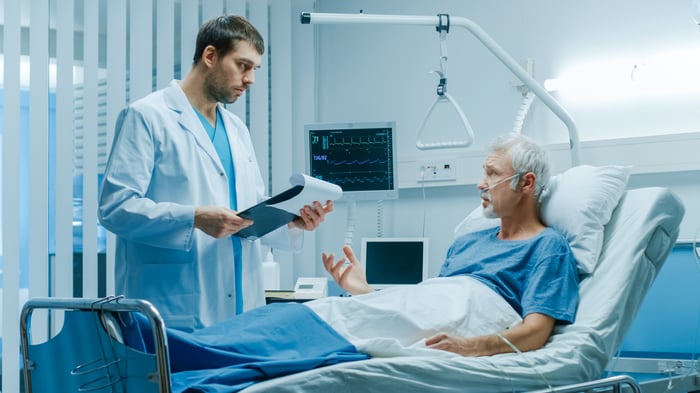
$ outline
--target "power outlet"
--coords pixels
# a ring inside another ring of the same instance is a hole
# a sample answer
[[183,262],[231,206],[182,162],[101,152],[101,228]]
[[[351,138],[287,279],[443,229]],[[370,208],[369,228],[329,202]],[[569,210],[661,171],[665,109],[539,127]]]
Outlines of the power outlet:
[[456,159],[437,159],[435,160],[424,160],[418,161],[417,176],[417,182],[444,181],[454,181],[457,179],[456,170]]

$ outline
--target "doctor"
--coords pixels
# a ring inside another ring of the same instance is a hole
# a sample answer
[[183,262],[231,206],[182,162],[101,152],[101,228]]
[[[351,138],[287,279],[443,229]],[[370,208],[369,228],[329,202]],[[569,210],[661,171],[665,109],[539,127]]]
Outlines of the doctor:
[[[237,216],[236,211],[253,205],[264,198],[265,189],[247,127],[240,119],[225,109],[220,103],[234,103],[254,82],[254,71],[260,66],[265,44],[258,30],[242,17],[226,15],[207,21],[198,32],[193,67],[184,80],[171,82],[169,86],[135,102],[121,112],[115,128],[115,138],[106,169],[99,202],[99,219],[103,226],[116,235],[116,292],[128,297],[150,300],[159,311],[169,327],[188,331],[208,326],[265,303],[261,266],[261,240],[244,240],[232,235],[253,222]],[[305,206],[293,222],[267,235],[263,240],[268,246],[293,250],[301,248],[304,230],[314,230],[334,207],[329,200],[323,205]]]

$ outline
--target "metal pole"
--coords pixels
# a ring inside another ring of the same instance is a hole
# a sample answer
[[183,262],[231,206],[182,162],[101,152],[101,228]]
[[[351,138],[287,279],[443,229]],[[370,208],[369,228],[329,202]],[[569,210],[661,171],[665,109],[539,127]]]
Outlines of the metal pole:
[[[572,117],[535,79],[531,77],[523,67],[479,26],[471,20],[461,17],[450,17],[451,25],[463,27],[475,37],[539,98],[568,128],[572,166],[580,165],[580,153],[578,132]],[[439,17],[435,16],[390,15],[362,14],[319,13],[302,12],[300,18],[302,24],[348,24],[352,23],[373,24],[400,24],[433,26],[437,28],[440,22]]]

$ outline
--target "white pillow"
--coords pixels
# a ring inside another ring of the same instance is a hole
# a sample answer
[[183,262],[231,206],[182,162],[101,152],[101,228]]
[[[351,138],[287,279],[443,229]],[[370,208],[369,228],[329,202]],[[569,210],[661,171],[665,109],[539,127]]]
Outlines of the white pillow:
[[626,187],[630,172],[630,167],[616,166],[604,166],[598,167],[582,165],[570,169],[560,174],[551,177],[541,197],[541,217],[544,223],[561,231],[569,242],[573,253],[578,263],[580,272],[591,273],[596,267],[603,243],[604,233],[604,227],[608,222]]
[[[631,168],[620,166],[603,166],[597,167],[582,164],[550,178],[540,198],[540,214],[544,223],[560,231],[567,239],[577,262],[579,273],[591,273],[596,267],[603,243],[604,227],[608,222],[626,187]],[[483,216],[482,207],[478,205],[455,229],[455,237],[465,234],[497,226],[501,223],[499,219],[490,219]]]

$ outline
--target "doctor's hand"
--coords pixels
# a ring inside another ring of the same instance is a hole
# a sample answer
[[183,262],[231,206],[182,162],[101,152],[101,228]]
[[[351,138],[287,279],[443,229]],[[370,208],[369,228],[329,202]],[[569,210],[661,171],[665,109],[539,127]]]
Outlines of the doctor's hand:
[[251,225],[253,221],[239,217],[235,211],[224,207],[216,206],[207,206],[203,207],[197,207],[195,210],[194,227],[217,239],[229,236]]
[[[373,290],[368,284],[364,270],[355,256],[350,246],[345,245],[343,249],[345,257],[334,263],[335,258],[333,254],[328,255],[324,252],[322,256],[324,266],[341,288],[353,295],[357,295],[372,292]],[[346,265],[346,257],[348,262]]]
[[326,214],[331,212],[333,209],[333,205],[332,201],[328,200],[325,206],[321,205],[318,201],[313,201],[313,207],[308,205],[304,206],[300,211],[299,217],[295,218],[289,225],[290,228],[297,228],[309,231],[316,229],[323,221]]

